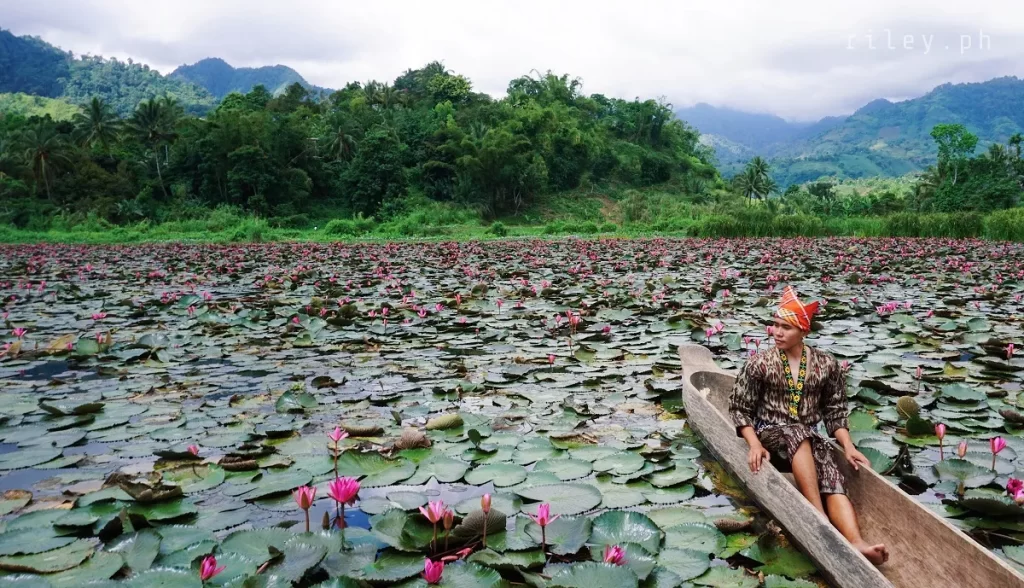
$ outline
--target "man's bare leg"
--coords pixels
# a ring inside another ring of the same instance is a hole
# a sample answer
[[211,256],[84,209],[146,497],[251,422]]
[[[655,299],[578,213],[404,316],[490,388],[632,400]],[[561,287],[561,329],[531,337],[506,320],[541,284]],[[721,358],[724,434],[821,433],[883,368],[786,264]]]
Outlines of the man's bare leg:
[[853,505],[847,496],[843,494],[825,494],[828,508],[828,516],[835,527],[870,561],[876,565],[881,565],[888,560],[889,554],[884,544],[870,545],[862,538]]
[[798,488],[803,495],[810,501],[813,506],[823,514],[826,514],[822,503],[814,460],[809,440],[804,440],[799,447],[792,460],[791,465],[793,474]]

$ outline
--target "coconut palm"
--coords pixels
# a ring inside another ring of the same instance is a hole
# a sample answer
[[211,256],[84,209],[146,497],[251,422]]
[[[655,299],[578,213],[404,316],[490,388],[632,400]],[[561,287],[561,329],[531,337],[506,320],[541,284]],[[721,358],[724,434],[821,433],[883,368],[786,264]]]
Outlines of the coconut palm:
[[769,166],[765,160],[759,156],[755,156],[735,179],[735,185],[738,192],[748,198],[748,205],[754,199],[760,199],[778,190],[778,186],[769,174]]
[[51,200],[50,178],[59,166],[66,164],[70,162],[68,145],[63,136],[59,134],[53,124],[45,121],[41,121],[23,130],[19,138],[24,150],[23,155],[25,162],[32,171],[37,183],[41,180],[45,188],[47,198]]
[[121,129],[122,121],[107,103],[98,97],[94,97],[87,105],[83,105],[82,110],[74,116],[72,121],[75,127],[74,136],[79,144],[94,147],[99,144],[105,151],[116,138]]
[[164,184],[159,154],[159,147],[173,142],[177,137],[176,127],[181,115],[181,109],[176,100],[169,98],[152,98],[139,104],[132,116],[127,123],[128,130],[139,142],[152,152],[156,166],[160,187],[166,199],[168,194]]

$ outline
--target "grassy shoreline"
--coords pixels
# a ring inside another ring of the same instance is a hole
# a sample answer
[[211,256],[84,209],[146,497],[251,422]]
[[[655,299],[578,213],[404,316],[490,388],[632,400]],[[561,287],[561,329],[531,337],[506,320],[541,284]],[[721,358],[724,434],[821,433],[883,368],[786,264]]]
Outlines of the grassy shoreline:
[[361,219],[338,219],[314,228],[283,228],[257,217],[215,218],[151,224],[147,222],[120,226],[94,221],[47,231],[33,231],[0,225],[0,243],[11,244],[43,243],[104,244],[125,244],[159,242],[241,243],[248,242],[310,242],[404,240],[468,240],[525,237],[529,238],[580,237],[650,237],[655,236],[708,238],[735,237],[907,237],[978,238],[990,240],[1024,242],[1024,207],[982,215],[966,213],[934,214],[903,213],[882,217],[823,218],[807,215],[766,215],[758,213],[743,216],[707,215],[696,218],[672,218],[653,223],[600,223],[575,219],[556,220],[545,224],[506,224],[500,221],[485,225],[478,222],[464,222],[456,224],[433,224],[405,219],[379,224]]

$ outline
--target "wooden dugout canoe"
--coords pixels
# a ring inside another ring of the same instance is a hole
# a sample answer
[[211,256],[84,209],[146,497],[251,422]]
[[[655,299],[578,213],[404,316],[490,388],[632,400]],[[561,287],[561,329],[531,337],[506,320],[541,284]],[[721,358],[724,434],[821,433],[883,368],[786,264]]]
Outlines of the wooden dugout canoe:
[[703,439],[711,452],[746,489],[751,497],[786,530],[792,540],[799,545],[831,583],[841,588],[895,587],[900,588],[1005,588],[1024,587],[1024,576],[997,556],[908,495],[882,476],[864,467],[855,472],[846,463],[837,444],[834,449],[846,479],[847,492],[855,507],[864,539],[870,543],[884,543],[890,552],[889,562],[879,567],[874,566],[839,533],[796,489],[791,476],[766,463],[757,475],[751,472],[747,463],[748,446],[737,434],[728,412],[729,398],[736,377],[715,365],[711,351],[701,345],[681,345],[679,351],[682,367],[682,393],[689,424]]

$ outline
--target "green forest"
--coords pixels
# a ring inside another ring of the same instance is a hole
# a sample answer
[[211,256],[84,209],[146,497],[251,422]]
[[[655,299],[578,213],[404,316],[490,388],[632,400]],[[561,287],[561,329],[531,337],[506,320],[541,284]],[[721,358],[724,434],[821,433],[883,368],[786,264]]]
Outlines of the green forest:
[[143,65],[88,56],[77,59],[38,39],[0,33],[0,71],[7,73],[0,85],[0,235],[5,240],[47,239],[76,231],[129,240],[182,236],[230,238],[337,238],[366,236],[432,236],[476,234],[671,232],[706,236],[788,234],[1024,235],[1020,203],[1024,174],[1020,133],[979,151],[979,139],[962,124],[935,123],[931,131],[936,164],[900,183],[865,182],[866,189],[843,190],[833,179],[778,185],[768,160],[755,155],[731,178],[723,177],[711,147],[702,144],[698,132],[674,114],[671,103],[650,99],[625,100],[584,92],[582,79],[537,71],[511,80],[502,99],[474,91],[471,81],[436,61],[387,81],[354,82],[331,92],[295,82],[276,93],[261,85],[217,100],[200,85],[160,74]]

